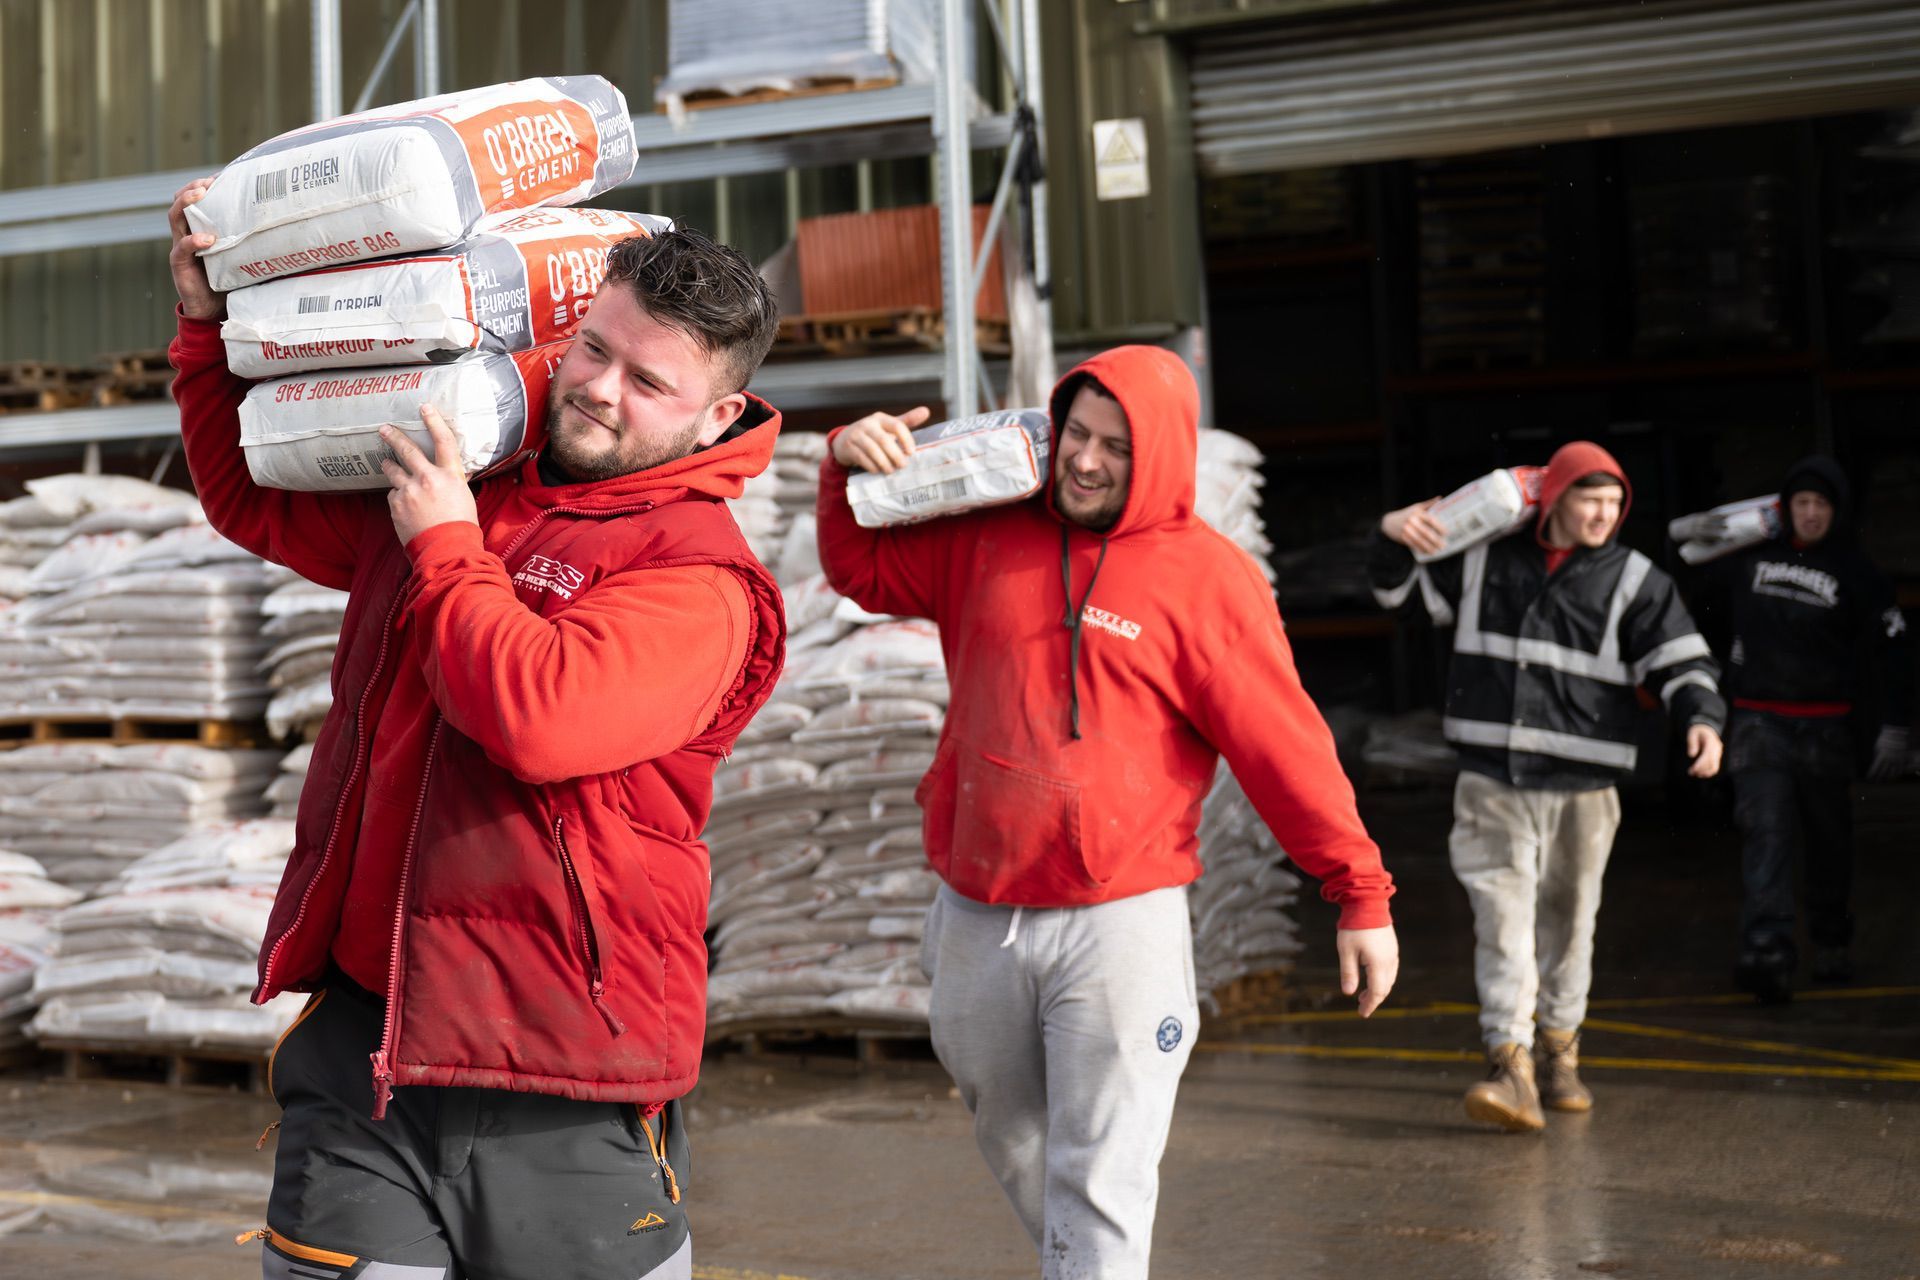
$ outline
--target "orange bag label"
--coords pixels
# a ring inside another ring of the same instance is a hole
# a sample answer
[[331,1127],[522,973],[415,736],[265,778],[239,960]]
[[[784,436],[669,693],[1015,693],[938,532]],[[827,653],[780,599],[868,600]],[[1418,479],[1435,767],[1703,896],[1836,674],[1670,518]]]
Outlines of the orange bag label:
[[598,133],[589,110],[570,99],[544,103],[522,102],[485,110],[464,119],[448,122],[456,129],[467,152],[483,207],[489,212],[560,198],[584,184],[591,184],[598,151]]

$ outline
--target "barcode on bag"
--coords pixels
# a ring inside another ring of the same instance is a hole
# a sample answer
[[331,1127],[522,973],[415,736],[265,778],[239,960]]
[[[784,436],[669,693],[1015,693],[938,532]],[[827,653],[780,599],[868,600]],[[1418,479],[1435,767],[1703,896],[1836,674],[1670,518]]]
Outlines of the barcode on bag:
[[329,312],[331,300],[330,295],[304,296],[297,299],[297,313],[303,315]]
[[285,170],[268,172],[256,174],[253,199],[256,203],[284,198],[288,191],[288,176]]
[[961,477],[901,492],[894,500],[903,506],[911,507],[935,501],[947,501],[966,498],[970,492],[969,478]]

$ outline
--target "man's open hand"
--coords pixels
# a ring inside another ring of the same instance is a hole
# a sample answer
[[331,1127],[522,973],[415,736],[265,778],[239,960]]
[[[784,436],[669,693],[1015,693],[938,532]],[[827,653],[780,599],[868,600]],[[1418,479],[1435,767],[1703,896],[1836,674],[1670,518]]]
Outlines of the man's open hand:
[[847,469],[860,469],[880,474],[890,474],[905,465],[914,451],[912,431],[926,422],[931,415],[928,407],[918,406],[898,416],[881,413],[869,414],[834,434],[832,446],[835,461]]
[[[1336,943],[1343,995],[1360,994],[1359,1013],[1364,1018],[1369,1016],[1384,1002],[1396,981],[1399,964],[1399,951],[1395,930],[1389,925],[1376,928],[1336,931]],[[1365,990],[1361,990],[1361,970],[1365,970]]]
[[428,528],[451,522],[478,523],[476,503],[468,487],[455,436],[437,408],[424,405],[420,411],[435,450],[431,460],[404,433],[391,425],[382,426],[379,433],[394,455],[380,465],[390,484],[389,505],[395,528],[403,545]]

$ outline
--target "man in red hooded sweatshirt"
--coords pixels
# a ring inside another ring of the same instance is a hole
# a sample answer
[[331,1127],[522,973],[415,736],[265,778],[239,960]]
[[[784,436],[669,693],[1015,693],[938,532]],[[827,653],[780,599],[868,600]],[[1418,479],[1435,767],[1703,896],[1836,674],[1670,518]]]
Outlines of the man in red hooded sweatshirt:
[[944,883],[926,922],[923,963],[930,979],[933,1044],[974,1116],[977,1144],[1038,1248],[1045,1277],[1144,1278],[1174,1095],[1198,1026],[1186,886],[1200,874],[1195,827],[1222,754],[1294,863],[1323,881],[1323,896],[1340,907],[1338,945],[1343,987],[1369,1015],[1389,993],[1399,960],[1386,902],[1393,886],[1362,826],[1326,726],[1300,685],[1272,593],[1251,558],[1195,517],[1198,390],[1186,366],[1168,351],[1135,345],[1106,352],[1071,371],[1052,393],[1052,479],[1043,498],[905,528],[860,529],[846,501],[849,467],[889,473],[906,463],[927,410],[872,415],[834,433],[817,510],[822,563],[834,588],[870,611],[926,617],[939,624],[953,698],[935,760],[919,790],[929,862]]
[[186,455],[210,522],[233,541],[350,596],[333,673],[334,703],[314,748],[291,857],[269,920],[256,1001],[290,990],[316,992],[269,1062],[269,1086],[284,1111],[262,1249],[266,1280],[360,1276],[685,1280],[693,1272],[681,1197],[686,1147],[677,1100],[695,1084],[704,1032],[708,863],[701,839],[717,764],[770,693],[783,659],[785,626],[777,587],[749,550],[723,502],[769,464],[779,416],[742,390],[772,341],[777,313],[763,282],[738,254],[689,231],[623,241],[610,252],[605,281],[552,379],[544,435],[474,484],[439,413],[423,407],[433,458],[387,427],[386,492],[299,494],[255,486],[238,440],[237,408],[250,386],[229,372],[219,328],[225,306],[196,257],[215,237],[190,233],[183,210],[207,188],[187,186],[170,209],[180,330],[171,350]]
[[[1562,1111],[1588,1112],[1593,1099],[1577,1075],[1577,1040],[1590,989],[1593,937],[1603,875],[1621,813],[1615,783],[1635,767],[1638,685],[1653,691],[1686,728],[1686,747],[1694,777],[1718,772],[1726,713],[1711,655],[1670,578],[1641,554],[1614,541],[1631,499],[1625,470],[1599,445],[1574,441],[1549,460],[1535,525],[1445,559],[1416,566],[1410,550],[1438,554],[1445,538],[1426,501],[1384,515],[1370,569],[1376,597],[1394,609],[1418,597],[1436,624],[1455,629],[1443,726],[1463,765],[1455,791],[1450,860],[1473,905],[1476,930],[1475,974],[1491,1074],[1466,1093],[1468,1115],[1515,1132],[1543,1131],[1542,1103]],[[1537,1024],[1545,1074],[1537,1083],[1532,1050]]]

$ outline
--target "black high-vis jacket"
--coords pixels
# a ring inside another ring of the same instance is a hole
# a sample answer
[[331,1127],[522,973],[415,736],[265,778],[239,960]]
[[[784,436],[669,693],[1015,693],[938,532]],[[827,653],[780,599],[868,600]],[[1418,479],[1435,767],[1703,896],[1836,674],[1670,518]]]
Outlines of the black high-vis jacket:
[[1727,687],[1732,698],[1755,701],[1858,704],[1871,695],[1879,724],[1907,727],[1913,711],[1913,658],[1910,633],[1889,582],[1858,547],[1851,533],[1848,486],[1837,465],[1827,458],[1809,458],[1789,472],[1785,495],[1815,475],[1836,508],[1831,530],[1819,543],[1801,549],[1793,541],[1790,518],[1779,537],[1709,565],[1714,604],[1727,608]]
[[1576,548],[1557,572],[1549,576],[1545,552],[1531,527],[1448,558],[1418,566],[1407,548],[1376,533],[1369,571],[1377,600],[1388,609],[1423,607],[1436,624],[1454,628],[1443,728],[1465,767],[1521,788],[1564,791],[1592,790],[1610,786],[1632,772],[1636,762],[1637,685],[1647,687],[1678,718],[1724,731],[1727,707],[1719,692],[1717,666],[1670,577],[1643,555],[1610,542],[1599,549]]

